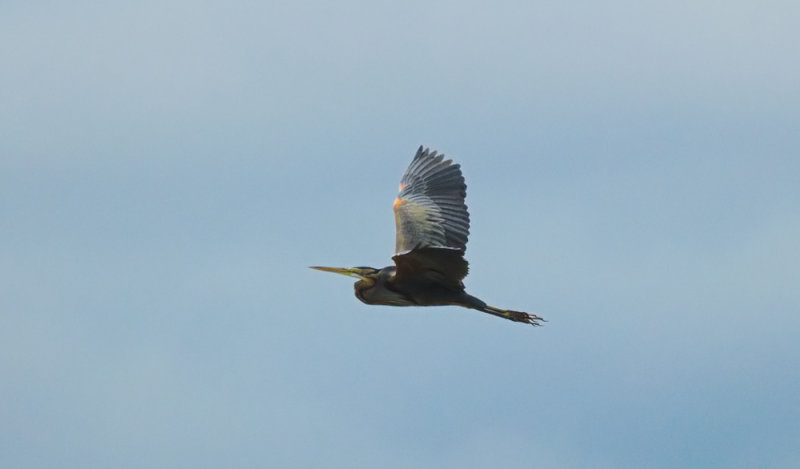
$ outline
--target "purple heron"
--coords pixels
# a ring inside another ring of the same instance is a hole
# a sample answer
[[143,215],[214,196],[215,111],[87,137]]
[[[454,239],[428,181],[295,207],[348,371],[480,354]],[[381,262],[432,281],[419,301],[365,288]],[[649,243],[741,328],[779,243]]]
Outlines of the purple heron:
[[398,195],[393,204],[396,224],[396,248],[393,258],[395,265],[377,269],[370,267],[310,267],[318,270],[337,273],[358,278],[354,286],[356,298],[367,304],[411,306],[455,305],[477,310],[514,321],[539,326],[543,318],[533,314],[493,307],[466,292],[462,281],[468,273],[468,263],[464,257],[470,227],[469,215],[465,203],[466,185],[459,166],[443,156],[420,146],[400,183]]

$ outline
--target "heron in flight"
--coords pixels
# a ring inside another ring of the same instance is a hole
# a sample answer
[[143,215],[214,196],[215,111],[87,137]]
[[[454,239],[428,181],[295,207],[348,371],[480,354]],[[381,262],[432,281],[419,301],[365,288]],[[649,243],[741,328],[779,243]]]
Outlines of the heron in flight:
[[444,159],[444,155],[420,146],[400,183],[398,195],[393,204],[396,224],[396,248],[393,258],[395,265],[378,269],[370,267],[310,267],[318,270],[337,273],[358,278],[354,286],[356,298],[367,304],[411,306],[455,305],[473,309],[514,321],[539,326],[543,318],[533,314],[493,307],[466,292],[463,280],[468,272],[468,263],[464,257],[469,231],[469,214],[465,205],[466,185],[458,164]]

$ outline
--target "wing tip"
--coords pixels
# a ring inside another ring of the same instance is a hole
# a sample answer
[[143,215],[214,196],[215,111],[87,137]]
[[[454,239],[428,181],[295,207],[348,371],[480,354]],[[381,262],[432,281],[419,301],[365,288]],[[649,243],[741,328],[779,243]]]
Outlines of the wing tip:
[[431,158],[440,157],[444,157],[444,153],[440,153],[436,150],[430,150],[432,149],[421,144],[418,148],[414,158],[415,160],[421,158],[427,157]]

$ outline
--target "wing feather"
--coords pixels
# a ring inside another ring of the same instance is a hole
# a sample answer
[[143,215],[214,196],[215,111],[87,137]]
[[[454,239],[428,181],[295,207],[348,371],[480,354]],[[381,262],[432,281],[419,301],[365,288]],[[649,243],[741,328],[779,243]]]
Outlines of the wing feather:
[[453,164],[452,160],[445,160],[443,154],[420,147],[402,179],[399,193],[394,205],[396,224],[396,254],[404,253],[416,248],[427,247],[442,247],[465,251],[469,233],[469,214],[465,205],[466,185],[458,164]]
[[420,147],[401,181],[399,193],[394,204],[396,227],[396,249],[393,258],[397,266],[396,277],[400,281],[433,282],[453,289],[463,290],[462,280],[468,273],[468,264],[464,257],[470,227],[469,214],[465,203],[466,185],[459,165],[444,159],[444,155]]

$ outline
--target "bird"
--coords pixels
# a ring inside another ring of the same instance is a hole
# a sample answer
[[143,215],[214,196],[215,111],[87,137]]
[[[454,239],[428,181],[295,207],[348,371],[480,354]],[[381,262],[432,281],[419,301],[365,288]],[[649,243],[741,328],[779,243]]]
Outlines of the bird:
[[544,319],[538,315],[490,306],[480,299],[467,293],[463,281],[468,273],[468,263],[464,256],[470,228],[470,217],[465,203],[466,185],[459,165],[437,152],[420,146],[400,182],[398,194],[393,204],[396,227],[394,265],[378,269],[371,267],[333,267],[313,266],[309,268],[358,278],[354,286],[356,297],[364,303],[372,305],[411,306],[431,306],[454,305],[476,310],[513,321],[539,326]]

